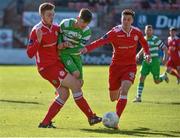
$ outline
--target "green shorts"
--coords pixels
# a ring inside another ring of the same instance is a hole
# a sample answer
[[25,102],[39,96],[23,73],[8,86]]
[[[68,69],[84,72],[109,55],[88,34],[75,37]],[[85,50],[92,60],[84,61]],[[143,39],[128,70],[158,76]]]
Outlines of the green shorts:
[[141,70],[140,71],[142,76],[146,76],[151,72],[153,76],[154,80],[158,80],[159,79],[160,71],[160,59],[158,58],[152,58],[152,61],[149,65],[144,59],[142,63]]
[[82,66],[82,60],[80,55],[76,55],[62,54],[62,53],[58,56],[60,56],[61,60],[64,64],[66,69],[71,73],[76,72],[74,71],[78,71],[80,72],[80,76],[79,79],[83,79]]

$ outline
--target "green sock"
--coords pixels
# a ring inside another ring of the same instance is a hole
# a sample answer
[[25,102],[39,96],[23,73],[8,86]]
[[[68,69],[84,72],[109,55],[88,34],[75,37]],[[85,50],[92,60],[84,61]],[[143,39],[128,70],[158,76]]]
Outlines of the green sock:
[[144,86],[144,83],[139,83],[137,89],[137,97],[141,97]]

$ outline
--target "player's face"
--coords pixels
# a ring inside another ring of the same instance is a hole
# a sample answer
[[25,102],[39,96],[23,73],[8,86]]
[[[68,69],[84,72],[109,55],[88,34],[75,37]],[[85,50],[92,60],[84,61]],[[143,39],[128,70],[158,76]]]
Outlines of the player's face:
[[153,29],[151,28],[146,28],[145,30],[145,34],[149,37],[153,35]]
[[133,18],[132,15],[123,15],[121,19],[122,26],[126,28],[129,28],[133,22]]
[[77,27],[81,29],[83,29],[87,27],[89,23],[84,22],[82,19],[78,18],[77,19]]
[[170,35],[170,36],[174,37],[176,35],[176,31],[172,30],[171,29],[169,33]]
[[50,25],[52,25],[55,13],[54,10],[49,10],[45,11],[42,15],[42,18],[45,24]]

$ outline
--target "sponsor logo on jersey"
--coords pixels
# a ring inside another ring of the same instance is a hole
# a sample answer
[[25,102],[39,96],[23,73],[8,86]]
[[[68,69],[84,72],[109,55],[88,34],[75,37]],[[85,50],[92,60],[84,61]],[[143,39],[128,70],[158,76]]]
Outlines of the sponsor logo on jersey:
[[134,37],[135,42],[136,41],[138,41],[138,36],[136,34]]
[[117,37],[125,37],[125,35],[117,35]]
[[44,35],[48,34],[48,32],[43,32],[42,35]]

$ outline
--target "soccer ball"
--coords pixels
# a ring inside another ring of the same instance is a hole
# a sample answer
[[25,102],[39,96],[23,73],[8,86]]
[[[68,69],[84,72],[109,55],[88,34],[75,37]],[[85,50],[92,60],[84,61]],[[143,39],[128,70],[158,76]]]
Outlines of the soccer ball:
[[119,123],[119,119],[118,115],[114,112],[108,112],[104,114],[102,120],[102,122],[104,126],[109,128],[113,128],[117,127],[118,123]]

